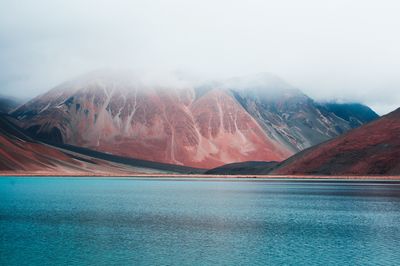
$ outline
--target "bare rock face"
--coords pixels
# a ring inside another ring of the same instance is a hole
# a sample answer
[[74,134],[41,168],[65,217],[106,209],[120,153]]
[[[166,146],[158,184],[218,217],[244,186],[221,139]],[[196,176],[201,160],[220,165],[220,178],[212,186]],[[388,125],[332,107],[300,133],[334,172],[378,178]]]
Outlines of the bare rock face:
[[[288,149],[295,153],[340,135],[357,126],[377,118],[379,116],[369,116],[353,125],[353,121],[346,120],[339,116],[332,110],[328,109],[327,105],[317,103],[297,89],[286,83],[277,77],[264,74],[260,74],[253,77],[228,81],[223,85],[231,90],[238,102],[240,102],[247,112],[253,116],[270,138],[276,140]],[[355,109],[350,105],[342,104],[337,104],[338,109],[340,107],[350,115],[360,112],[374,112],[366,106],[359,105],[365,108],[361,110]]]
[[268,138],[260,126],[244,109],[227,90],[221,89],[211,90],[197,98],[195,88],[186,86],[170,88],[144,85],[119,76],[90,76],[60,86],[22,106],[14,114],[26,129],[40,138],[56,142],[60,142],[125,156],[154,161],[198,167],[211,168],[228,162],[249,160],[250,158],[258,160],[282,160],[293,154],[277,142]]
[[94,174],[99,175],[122,175],[140,173],[147,169],[133,167],[126,165],[114,163],[91,157],[65,151],[36,141],[28,136],[10,121],[13,119],[0,113],[0,174],[20,174],[61,175],[90,175]]
[[281,163],[272,173],[285,175],[300,174],[331,175],[400,175],[400,107],[399,109],[372,122],[355,129],[341,136],[301,152]]
[[269,138],[258,124],[229,93],[223,90],[214,89],[208,92],[191,105],[191,109],[199,134],[199,148],[194,157],[201,160],[208,157],[215,162],[213,165],[220,165],[226,162],[245,161],[251,158],[255,160],[280,160],[289,156],[291,152],[277,142]]
[[130,74],[110,73],[101,72],[90,74],[61,85],[25,104],[12,113],[20,122],[21,126],[37,137],[49,141],[69,144],[118,155],[160,162],[204,168],[212,168],[228,163],[246,161],[282,161],[298,151],[338,135],[350,129],[349,123],[315,103],[305,95],[277,79],[263,75],[242,80],[231,80],[199,86],[194,86],[183,81],[152,84]]

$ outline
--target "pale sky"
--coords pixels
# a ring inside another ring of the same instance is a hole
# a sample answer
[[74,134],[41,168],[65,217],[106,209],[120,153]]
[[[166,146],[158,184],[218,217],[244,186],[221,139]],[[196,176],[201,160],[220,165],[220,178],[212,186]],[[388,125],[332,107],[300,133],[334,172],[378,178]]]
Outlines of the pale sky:
[[381,115],[400,106],[400,1],[396,0],[258,0],[164,0],[0,0],[0,94],[29,98],[46,91],[62,82],[95,69],[114,68],[144,69],[150,71],[187,71],[206,78],[222,78],[266,72],[273,73],[317,100],[333,100],[358,101],[369,105]]

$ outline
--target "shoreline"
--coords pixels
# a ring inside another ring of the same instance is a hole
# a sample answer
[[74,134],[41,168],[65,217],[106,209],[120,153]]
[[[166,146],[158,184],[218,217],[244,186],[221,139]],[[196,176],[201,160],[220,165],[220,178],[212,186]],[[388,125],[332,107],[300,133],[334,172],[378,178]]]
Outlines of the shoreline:
[[400,176],[364,176],[344,175],[340,176],[314,175],[216,175],[194,174],[166,174],[160,173],[158,174],[154,173],[148,174],[140,173],[134,174],[102,173],[89,173],[85,172],[79,173],[71,173],[65,172],[56,174],[48,172],[0,172],[0,178],[5,177],[33,177],[31,178],[40,177],[57,177],[70,178],[89,177],[111,179],[124,179],[145,178],[170,179],[168,178],[181,179],[240,179],[277,180],[302,180],[319,181],[323,180],[330,181],[338,180],[349,181],[392,181],[400,181]]

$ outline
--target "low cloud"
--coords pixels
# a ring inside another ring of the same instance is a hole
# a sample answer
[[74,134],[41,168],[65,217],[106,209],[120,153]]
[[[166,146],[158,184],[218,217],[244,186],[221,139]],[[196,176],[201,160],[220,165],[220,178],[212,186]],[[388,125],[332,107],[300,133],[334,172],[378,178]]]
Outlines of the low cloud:
[[343,0],[331,1],[309,0],[302,1],[288,0],[276,1],[254,0],[245,1],[225,0],[216,1],[152,0],[141,1],[105,0],[68,1],[56,0],[27,0],[23,2],[11,0],[2,0],[0,11],[0,93],[24,97],[33,97],[68,79],[99,68],[126,68],[162,72],[181,70],[194,73],[206,79],[223,78],[266,72],[274,73],[312,97],[321,100],[333,99],[364,102],[382,114],[400,105],[400,48],[400,38],[397,32],[400,25],[399,9],[400,2],[392,0]]

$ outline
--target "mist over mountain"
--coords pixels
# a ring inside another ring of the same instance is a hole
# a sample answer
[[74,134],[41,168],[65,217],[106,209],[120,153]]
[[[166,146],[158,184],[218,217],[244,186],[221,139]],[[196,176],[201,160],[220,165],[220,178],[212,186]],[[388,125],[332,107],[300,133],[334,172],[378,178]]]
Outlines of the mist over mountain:
[[18,105],[22,104],[23,102],[23,101],[14,97],[0,95],[0,113],[7,113],[18,107]]
[[202,83],[198,80],[180,75],[173,77],[165,76],[162,83],[159,75],[143,75],[126,71],[95,71],[65,82],[28,102],[17,109],[12,114],[27,131],[38,138],[57,143],[69,144],[118,155],[153,161],[204,168],[211,168],[228,163],[254,160],[263,161],[281,161],[299,151],[346,132],[356,125],[340,117],[276,76],[265,73]]
[[347,103],[329,102],[321,103],[326,109],[332,112],[337,116],[349,122],[352,127],[357,127],[363,124],[371,121],[376,119],[380,116],[373,111],[373,110],[366,106],[359,103]]
[[368,105],[381,115],[394,110],[400,101],[400,81],[398,73],[400,58],[400,39],[396,33],[400,20],[398,14],[399,2],[391,0],[346,1],[340,0],[328,2],[315,0],[293,1],[289,0],[275,1],[251,0],[247,1],[175,0],[168,1],[158,0],[141,1],[115,0],[56,1],[50,0],[24,1],[24,5],[12,0],[2,0],[0,12],[0,87],[1,93],[18,97],[33,97],[46,91],[62,81],[98,68],[124,68],[141,69],[151,72],[176,70],[195,73],[205,79],[222,79],[266,71],[274,73],[300,89],[314,100],[323,101],[335,99],[350,102],[358,102]]

